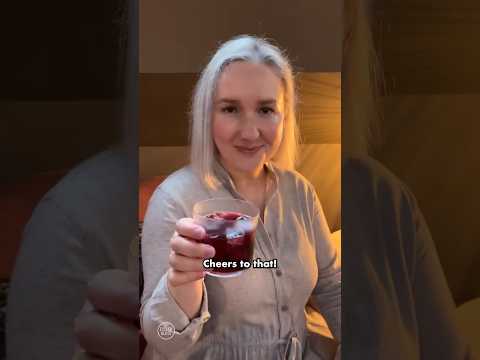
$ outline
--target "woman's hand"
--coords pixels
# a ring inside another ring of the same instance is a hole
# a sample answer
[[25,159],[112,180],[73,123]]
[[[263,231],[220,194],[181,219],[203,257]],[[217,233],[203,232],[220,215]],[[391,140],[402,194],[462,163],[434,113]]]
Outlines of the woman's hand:
[[84,307],[74,321],[74,332],[77,340],[83,351],[76,352],[75,360],[97,359],[120,360],[129,360],[138,359],[142,346],[138,343],[144,340],[140,338],[138,318],[139,314],[139,294],[138,281],[133,280],[128,272],[121,270],[104,270],[95,275],[88,285],[87,298]]
[[172,250],[169,257],[169,262],[170,268],[168,278],[169,285],[173,287],[186,284],[203,278],[204,274],[203,259],[214,257],[215,250],[212,246],[198,242],[205,237],[205,230],[200,226],[194,223],[192,218],[182,218],[176,224],[176,232],[170,242]]
[[169,268],[167,277],[169,290],[179,306],[182,308],[190,319],[194,318],[199,311],[202,299],[202,280],[205,274],[203,264],[204,259],[213,257],[215,254],[215,250],[212,246],[198,242],[205,237],[205,230],[190,218],[183,218],[176,222],[176,231],[170,242],[172,250],[169,257]]

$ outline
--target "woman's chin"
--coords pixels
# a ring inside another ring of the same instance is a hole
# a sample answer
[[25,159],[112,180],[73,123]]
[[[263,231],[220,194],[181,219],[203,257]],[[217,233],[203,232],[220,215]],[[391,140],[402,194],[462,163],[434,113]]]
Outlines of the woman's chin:
[[247,159],[237,159],[239,160],[232,163],[232,164],[236,170],[236,171],[248,174],[252,174],[257,172],[264,164],[263,157],[262,158],[245,160]]
[[256,173],[261,169],[262,169],[265,163],[264,161],[261,161],[253,163],[247,164],[246,164],[243,166],[236,166],[238,167],[240,171],[251,174]]
[[248,174],[253,174],[257,172],[261,169],[267,160],[266,154],[262,151],[253,156],[239,153],[230,154],[229,160],[227,162],[224,157],[222,162],[226,167],[236,171]]

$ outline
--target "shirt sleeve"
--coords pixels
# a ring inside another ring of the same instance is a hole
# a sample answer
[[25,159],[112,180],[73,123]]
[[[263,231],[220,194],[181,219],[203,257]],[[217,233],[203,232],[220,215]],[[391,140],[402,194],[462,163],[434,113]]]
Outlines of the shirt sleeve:
[[[205,285],[203,283],[203,297],[199,316],[190,321],[188,317],[178,305],[169,292],[166,280],[167,277],[165,273],[160,280],[158,285],[150,299],[146,302],[142,308],[142,328],[144,335],[147,340],[155,349],[155,350],[170,360],[174,354],[178,355],[182,351],[187,350],[197,341],[201,334],[203,325],[210,317],[208,310],[208,300]],[[159,333],[160,326],[169,324],[173,325],[174,332],[171,335],[167,334],[162,337]]]
[[[11,281],[7,309],[6,334],[7,358],[23,360],[46,359],[68,359],[72,357],[75,344],[72,322],[81,309],[85,300],[87,283],[95,271],[94,266],[88,262],[85,254],[94,255],[84,243],[85,234],[80,225],[52,200],[42,200],[36,208],[23,234],[21,247],[16,261],[15,268]],[[40,332],[38,324],[42,324]]]
[[310,197],[311,235],[314,240],[315,245],[318,270],[318,277],[316,285],[309,300],[309,304],[323,315],[335,339],[339,342],[341,338],[341,274],[340,257],[333,242],[330,232],[322,207],[314,189],[310,189]]
[[412,204],[415,227],[415,244],[416,254],[415,269],[413,277],[414,299],[420,341],[421,359],[470,359],[472,355],[468,347],[461,336],[455,317],[455,304],[453,300],[437,254],[436,248],[425,220],[412,194],[408,192]]
[[[170,239],[174,232],[176,220],[186,216],[179,205],[166,193],[159,187],[151,198],[145,217],[142,232],[142,258],[144,277],[144,286],[140,318],[143,334],[149,345],[166,358],[171,359],[192,347],[200,337],[204,324],[210,317],[208,310],[208,298],[205,285],[203,282],[203,296],[199,315],[191,321],[170,294],[167,283],[168,258],[170,251]],[[159,328],[168,325],[169,322],[174,328],[173,336],[160,336]]]

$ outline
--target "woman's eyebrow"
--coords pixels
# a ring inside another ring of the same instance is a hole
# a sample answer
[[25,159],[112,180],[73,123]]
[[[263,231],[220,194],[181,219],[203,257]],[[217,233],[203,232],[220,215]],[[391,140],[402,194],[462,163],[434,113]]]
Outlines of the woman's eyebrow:
[[262,105],[276,105],[277,101],[276,99],[264,99],[266,100],[261,100],[258,102]]
[[[229,98],[221,98],[217,100],[214,102],[217,104],[225,103],[232,104],[238,104],[241,102],[240,101],[235,99]],[[260,100],[257,102],[261,105],[275,105],[277,104],[277,100],[275,99],[262,99],[264,100]]]
[[217,104],[223,103],[238,104],[239,102],[239,101],[234,99],[228,98],[221,98],[216,101]]

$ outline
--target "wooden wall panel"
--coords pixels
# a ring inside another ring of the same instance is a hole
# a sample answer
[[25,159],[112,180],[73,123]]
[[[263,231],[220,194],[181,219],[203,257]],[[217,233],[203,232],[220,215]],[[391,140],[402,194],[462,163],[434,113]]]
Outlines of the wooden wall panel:
[[380,23],[378,35],[379,49],[383,59],[387,83],[391,93],[398,94],[429,93],[464,93],[480,91],[480,47],[478,46],[480,34],[480,2],[476,0],[438,0],[433,2],[428,0],[407,0],[399,1],[390,0],[381,2],[377,1],[377,19]]
[[286,49],[296,67],[301,71],[330,72],[340,71],[341,66],[342,22],[342,2],[338,0],[267,0],[260,1],[254,0],[230,1],[217,0],[199,1],[171,0],[172,1],[143,0],[139,1],[139,26],[140,73],[189,73],[201,71],[210,54],[217,48],[220,43],[240,34],[252,34],[273,38],[281,47]]
[[[188,144],[188,116],[191,95],[198,75],[193,73],[179,73],[177,74],[140,74],[140,109],[139,140],[140,146],[183,146]],[[340,143],[340,73],[303,73],[298,75],[298,86],[301,101],[298,110],[299,124],[304,142],[312,144],[331,143]]]
[[440,95],[413,95],[393,96],[386,99],[386,117],[390,120],[385,124],[386,142],[381,152],[376,156],[403,181],[408,185],[417,199],[432,234],[449,284],[457,304],[476,297],[480,296],[480,283],[477,275],[480,270],[480,232],[476,215],[480,213],[480,194],[477,187],[480,182],[480,168],[479,164],[480,144],[477,137],[480,132],[480,123],[477,118],[480,94],[442,94]]
[[476,240],[479,236],[475,216],[479,211],[480,198],[476,186],[480,179],[478,156],[480,149],[477,138],[480,128],[477,121],[480,96],[480,49],[478,45],[480,36],[480,2],[476,0],[388,0],[376,2],[376,18],[379,22],[376,37],[386,76],[388,93],[385,99],[384,143],[375,155],[379,159],[410,187],[417,199],[427,221],[449,284],[457,305],[480,295],[479,280],[473,275],[479,272],[480,248]]
[[140,74],[139,83],[139,146],[182,146],[188,144],[188,114],[190,106],[190,99],[197,76],[196,74],[187,73],[183,74]]
[[300,129],[303,142],[309,144],[340,144],[341,140],[341,77],[340,73],[300,73],[297,79],[300,99],[298,106],[298,122]]

